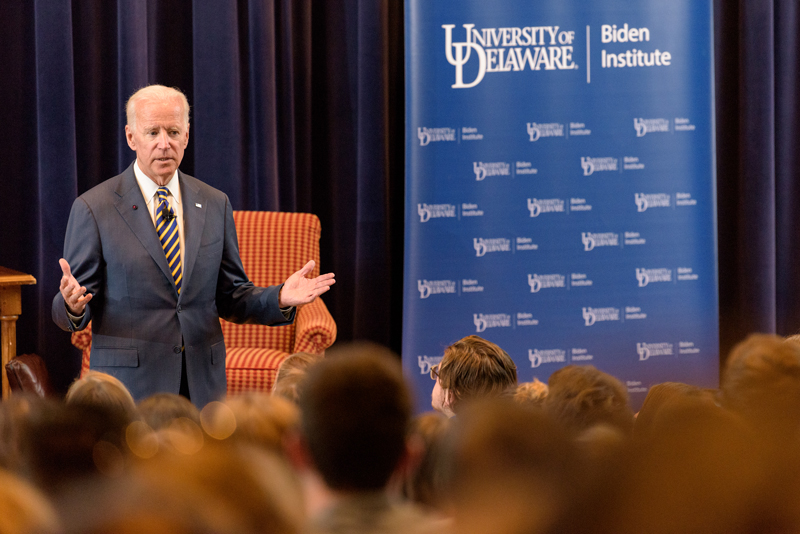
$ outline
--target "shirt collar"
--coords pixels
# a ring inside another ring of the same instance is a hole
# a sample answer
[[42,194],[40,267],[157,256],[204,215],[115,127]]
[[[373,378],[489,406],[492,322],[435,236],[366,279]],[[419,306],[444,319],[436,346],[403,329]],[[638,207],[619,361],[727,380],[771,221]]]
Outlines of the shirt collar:
[[[155,196],[159,186],[142,171],[138,165],[138,160],[134,162],[134,173],[139,186],[148,205]],[[177,169],[169,181],[166,185],[176,203],[180,204],[181,200],[178,173]]]

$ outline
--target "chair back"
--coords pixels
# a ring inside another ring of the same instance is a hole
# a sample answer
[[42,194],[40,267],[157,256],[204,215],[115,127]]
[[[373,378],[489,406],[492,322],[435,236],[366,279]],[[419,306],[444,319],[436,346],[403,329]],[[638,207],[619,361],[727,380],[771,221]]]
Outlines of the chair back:
[[42,398],[55,395],[55,391],[51,385],[48,372],[44,362],[40,356],[36,354],[23,354],[12,358],[5,367],[11,392],[30,393],[37,395]]
[[[238,238],[240,255],[245,272],[256,286],[266,286],[280,284],[310,260],[315,260],[316,266],[309,276],[314,277],[319,275],[321,223],[316,215],[307,213],[244,211],[233,211]],[[268,328],[258,325],[238,325],[222,320],[221,324],[227,348],[241,347],[246,348],[255,347],[277,349],[288,353],[292,352],[295,336],[295,325]]]

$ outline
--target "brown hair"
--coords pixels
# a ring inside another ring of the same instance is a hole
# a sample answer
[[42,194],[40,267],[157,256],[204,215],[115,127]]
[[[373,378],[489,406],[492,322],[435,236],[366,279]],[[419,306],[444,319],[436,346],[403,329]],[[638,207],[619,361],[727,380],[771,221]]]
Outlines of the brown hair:
[[633,428],[633,413],[628,403],[628,394],[625,385],[616,378],[589,365],[568,365],[554,372],[548,379],[549,391],[543,405],[544,411],[569,429],[578,433],[597,424],[608,424],[622,431],[625,435],[630,436]]
[[329,488],[340,490],[377,490],[385,487],[405,452],[406,434],[411,415],[411,399],[405,383],[398,357],[388,349],[371,343],[361,342],[338,347],[310,369],[302,388],[300,401],[302,433],[314,465]]
[[450,406],[455,412],[460,402],[480,397],[503,395],[510,393],[517,384],[516,366],[507,353],[497,345],[478,336],[470,335],[456,342],[446,348],[438,370],[440,386],[449,391],[452,396]]
[[800,415],[800,344],[785,341],[778,336],[762,334],[752,334],[747,339],[735,346],[726,362],[721,382],[721,400],[725,407],[745,417],[752,422],[764,423],[768,420],[787,426],[787,430],[796,428]]

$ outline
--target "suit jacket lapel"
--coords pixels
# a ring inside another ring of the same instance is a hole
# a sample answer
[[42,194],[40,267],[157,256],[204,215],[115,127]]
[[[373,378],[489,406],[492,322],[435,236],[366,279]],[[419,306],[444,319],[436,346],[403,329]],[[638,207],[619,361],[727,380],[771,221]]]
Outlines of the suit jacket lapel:
[[179,171],[179,176],[181,187],[181,193],[183,205],[185,250],[184,270],[181,295],[185,294],[187,286],[191,283],[191,277],[198,253],[206,219],[207,203],[199,188],[190,180],[185,179],[185,175]]
[[[122,173],[120,182],[115,192],[118,195],[114,205],[122,217],[161,270],[168,280],[172,282],[174,289],[174,281],[168,267],[164,251],[159,240],[142,194],[135,177],[132,164]],[[137,206],[143,209],[134,209],[133,206]]]

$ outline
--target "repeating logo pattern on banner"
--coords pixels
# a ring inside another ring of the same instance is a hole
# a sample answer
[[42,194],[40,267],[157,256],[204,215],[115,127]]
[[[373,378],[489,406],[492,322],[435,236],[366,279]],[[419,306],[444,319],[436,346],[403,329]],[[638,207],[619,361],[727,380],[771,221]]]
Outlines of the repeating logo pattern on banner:
[[516,361],[520,380],[543,379],[562,366],[591,364],[620,378],[627,385],[634,405],[642,401],[650,386],[667,380],[715,387],[718,383],[718,309],[716,260],[712,42],[712,6],[710,0],[645,1],[634,6],[623,0],[549,0],[533,3],[522,0],[467,0],[454,4],[406,0],[406,173],[406,212],[403,332],[403,367],[414,382],[419,409],[428,409],[432,384],[428,374],[449,344],[468,335],[479,335],[497,343]]

